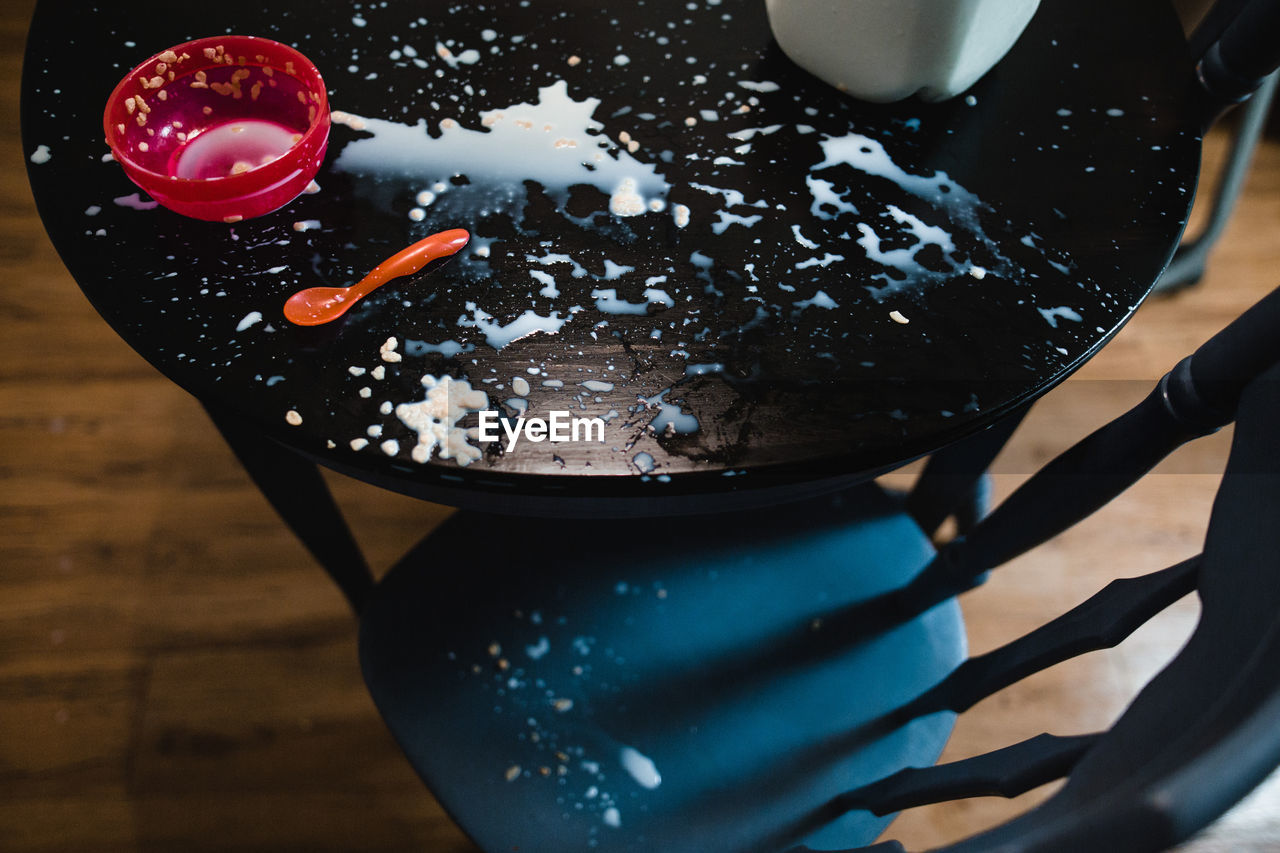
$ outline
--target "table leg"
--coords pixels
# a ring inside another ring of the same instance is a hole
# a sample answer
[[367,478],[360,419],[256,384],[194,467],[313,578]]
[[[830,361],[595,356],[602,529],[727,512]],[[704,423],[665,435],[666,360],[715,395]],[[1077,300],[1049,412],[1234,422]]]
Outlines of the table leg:
[[1030,406],[1025,404],[988,429],[938,451],[931,456],[923,472],[907,496],[905,508],[927,535],[933,536],[948,516],[955,515],[961,534],[973,527],[987,513],[989,500],[989,482],[984,478],[987,470],[1023,419]]
[[342,592],[355,612],[359,613],[373,584],[372,574],[341,513],[316,465],[268,438],[234,415],[206,404],[206,411],[255,484],[294,533],[326,571]]

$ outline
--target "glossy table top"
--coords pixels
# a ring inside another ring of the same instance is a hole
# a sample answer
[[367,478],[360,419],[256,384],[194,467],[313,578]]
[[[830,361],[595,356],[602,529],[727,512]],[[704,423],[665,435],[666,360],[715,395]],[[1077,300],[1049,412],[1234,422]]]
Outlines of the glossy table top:
[[[1059,382],[1108,340],[1139,304],[1175,246],[1192,199],[1200,148],[1179,24],[1164,3],[1046,2],[1007,58],[961,99],[874,107],[849,99],[792,65],[771,41],[762,4],[527,2],[181,6],[146,2],[119,8],[40,2],[32,24],[23,87],[24,147],[46,152],[28,167],[41,215],[60,254],[95,307],[123,338],[177,384],[319,462],[384,486],[440,500],[490,495],[642,498],[795,487],[820,479],[855,479],[891,468],[980,429]],[[266,36],[298,46],[322,71],[339,117],[315,191],[270,215],[233,224],[196,222],[149,205],[106,154],[99,117],[109,91],[130,67],[173,43],[224,31]],[[304,286],[350,284],[409,242],[452,227],[471,231],[471,244],[453,260],[383,287],[333,325],[302,329],[283,319],[284,300]],[[479,441],[475,409],[604,420],[605,441]],[[433,425],[460,455],[446,459],[422,446],[410,423],[428,394],[424,381],[464,380],[485,399]]]

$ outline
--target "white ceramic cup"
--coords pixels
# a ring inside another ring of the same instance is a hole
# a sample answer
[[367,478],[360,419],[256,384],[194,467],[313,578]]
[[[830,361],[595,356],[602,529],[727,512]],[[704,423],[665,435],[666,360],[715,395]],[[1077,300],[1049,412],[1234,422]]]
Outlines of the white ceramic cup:
[[1038,7],[1039,0],[765,0],[771,29],[782,50],[800,66],[839,89],[867,101],[890,102],[916,95],[927,101],[942,101],[966,90],[1002,58],[1018,38]]

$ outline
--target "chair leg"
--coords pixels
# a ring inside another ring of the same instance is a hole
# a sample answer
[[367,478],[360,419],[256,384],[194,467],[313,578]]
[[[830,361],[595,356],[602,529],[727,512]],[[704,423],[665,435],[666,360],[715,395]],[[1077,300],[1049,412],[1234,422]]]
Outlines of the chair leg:
[[207,413],[255,484],[289,527],[335,582],[355,612],[359,613],[373,585],[372,574],[317,466],[265,437],[231,413],[205,405]]
[[1223,167],[1218,186],[1212,201],[1208,221],[1199,235],[1183,243],[1176,252],[1172,261],[1155,286],[1154,292],[1163,293],[1172,292],[1196,284],[1204,274],[1209,254],[1227,225],[1246,178],[1255,148],[1262,133],[1280,77],[1280,71],[1271,75],[1243,106],[1228,157]]

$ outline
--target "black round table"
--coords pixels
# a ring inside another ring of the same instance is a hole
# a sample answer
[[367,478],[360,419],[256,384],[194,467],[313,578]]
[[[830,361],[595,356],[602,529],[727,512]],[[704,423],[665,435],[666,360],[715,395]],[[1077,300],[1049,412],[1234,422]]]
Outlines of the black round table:
[[[32,21],[23,84],[23,136],[35,199],[55,246],[95,308],[141,355],[219,414],[314,461],[379,485],[454,505],[587,512],[741,505],[869,477],[988,427],[1067,377],[1111,337],[1139,305],[1173,252],[1191,204],[1201,144],[1180,28],[1165,3],[1045,2],[1011,53],[966,95],[945,103],[872,106],[848,98],[792,65],[771,39],[761,3],[437,3],[179,4],[81,5],[43,0]],[[323,72],[337,116],[316,191],[272,214],[230,225],[189,220],[150,203],[106,155],[99,115],[110,89],[130,67],[170,45],[223,31],[267,36],[299,47]],[[289,324],[280,311],[288,295],[310,285],[347,285],[414,240],[453,227],[471,231],[471,244],[452,260],[381,288],[338,322],[310,329]],[[581,418],[605,440],[479,440],[477,408],[508,418]],[[429,396],[423,382],[464,381],[484,399],[432,422],[442,442],[427,447],[403,417]]]

